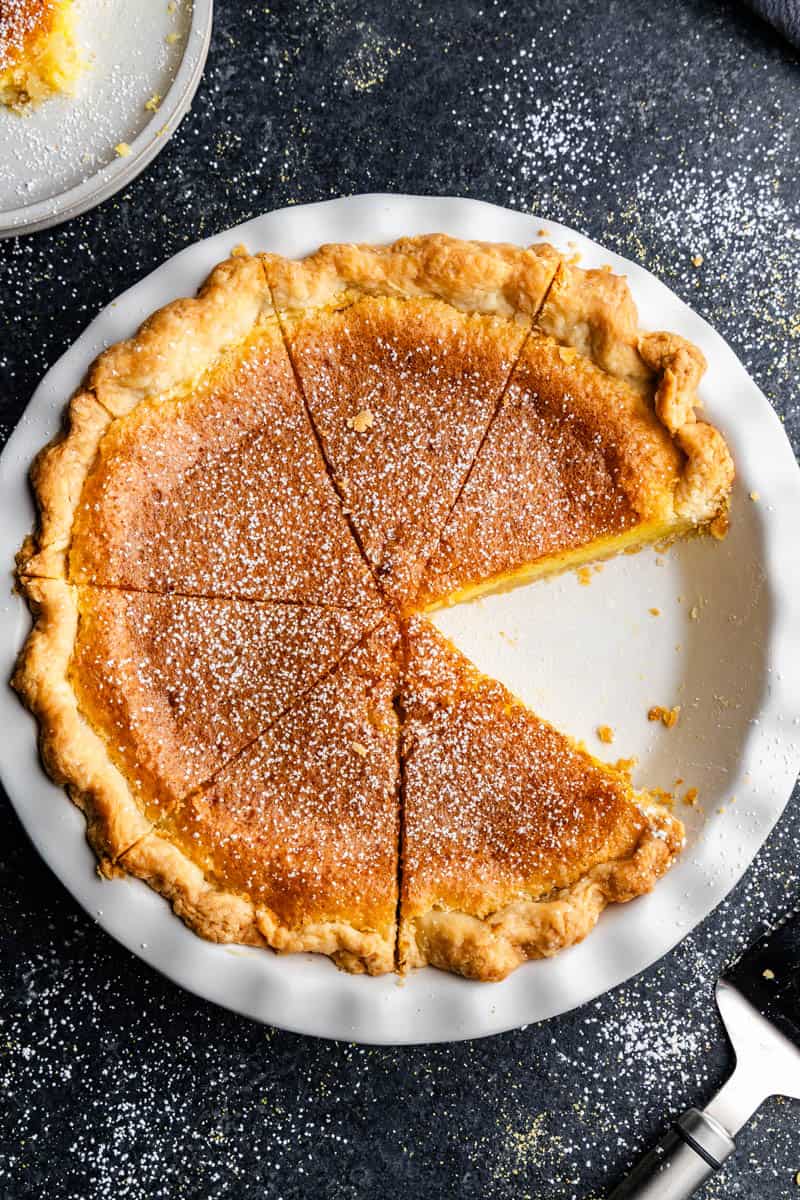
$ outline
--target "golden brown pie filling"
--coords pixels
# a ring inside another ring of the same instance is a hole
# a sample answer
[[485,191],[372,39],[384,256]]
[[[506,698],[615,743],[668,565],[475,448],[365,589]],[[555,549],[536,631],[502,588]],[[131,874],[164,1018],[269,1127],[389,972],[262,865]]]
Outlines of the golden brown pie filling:
[[721,434],[695,416],[703,355],[676,334],[643,334],[624,279],[568,264],[551,248],[468,243],[433,234],[384,247],[329,245],[302,262],[242,254],[218,266],[196,298],[177,301],[150,318],[134,338],[101,354],[70,404],[63,434],[40,454],[31,471],[40,519],[18,555],[18,577],[36,618],[13,682],[38,719],[44,763],[82,809],[104,874],[131,871],[162,892],[189,926],[210,939],[329,954],[343,969],[376,973],[431,964],[478,979],[501,979],[527,958],[550,955],[586,936],[605,906],[647,892],[681,849],[682,825],[476,670],[426,621],[423,611],[652,542],[696,531],[723,533],[734,467]]

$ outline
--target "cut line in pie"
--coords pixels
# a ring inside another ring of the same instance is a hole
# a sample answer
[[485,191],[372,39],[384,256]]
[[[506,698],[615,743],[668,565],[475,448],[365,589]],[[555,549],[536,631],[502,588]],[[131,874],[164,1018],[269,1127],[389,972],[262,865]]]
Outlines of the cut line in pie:
[[150,318],[135,337],[101,354],[69,407],[64,432],[38,458],[31,472],[40,516],[17,558],[18,579],[36,617],[13,682],[38,719],[44,763],[86,813],[89,836],[106,875],[128,870],[162,892],[191,928],[210,939],[329,954],[342,968],[376,974],[430,964],[477,979],[500,979],[528,958],[550,955],[584,937],[605,907],[648,891],[681,849],[681,823],[473,668],[421,613],[625,550],[705,530],[723,536],[734,469],[722,434],[696,417],[701,351],[673,333],[642,334],[626,282],[606,271],[583,271],[546,245],[518,248],[430,235],[384,247],[329,245],[302,262],[243,253],[218,266],[195,299],[177,301]]

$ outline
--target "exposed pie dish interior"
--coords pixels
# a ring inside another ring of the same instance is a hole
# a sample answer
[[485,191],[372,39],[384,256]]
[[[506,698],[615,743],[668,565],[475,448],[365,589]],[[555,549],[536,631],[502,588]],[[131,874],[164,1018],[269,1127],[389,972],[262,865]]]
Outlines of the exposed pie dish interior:
[[682,823],[474,668],[424,616],[431,609],[644,545],[702,531],[724,535],[734,468],[722,434],[697,417],[697,385],[705,366],[700,350],[673,333],[642,333],[625,280],[606,271],[584,271],[544,244],[520,248],[426,236],[387,247],[329,245],[303,261],[240,253],[215,269],[196,299],[178,300],[149,319],[134,338],[102,353],[69,406],[62,435],[39,455],[31,471],[39,522],[18,555],[16,573],[36,617],[13,682],[38,719],[44,765],[82,809],[102,873],[131,872],[157,888],[196,932],[214,940],[328,954],[343,968],[375,974],[430,964],[478,979],[500,979],[528,958],[550,955],[586,936],[605,906],[646,893],[675,860],[683,841]]

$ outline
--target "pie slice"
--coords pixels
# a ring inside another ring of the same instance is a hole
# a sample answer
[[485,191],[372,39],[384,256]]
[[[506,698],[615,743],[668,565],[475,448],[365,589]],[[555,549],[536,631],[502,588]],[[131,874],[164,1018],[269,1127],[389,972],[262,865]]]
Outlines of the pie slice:
[[83,67],[75,37],[73,0],[0,0],[0,103],[20,112],[56,93],[70,92]]
[[292,360],[325,456],[362,549],[387,596],[400,603],[410,600],[500,399],[526,333],[554,273],[557,258],[549,248],[520,249],[471,245],[440,237],[409,240],[383,250],[350,246],[326,247],[302,263],[267,258],[267,270],[285,330]]
[[[126,809],[151,821],[211,776],[266,729],[335,666],[381,618],[380,609],[355,610],[182,597],[71,586],[59,580],[35,580],[29,586],[39,600],[38,640],[18,669],[14,684],[33,709],[53,721],[52,707],[41,712],[44,689],[70,707],[70,730],[54,728],[46,740],[51,761],[68,763],[76,790],[85,792],[82,807],[96,810],[96,842],[111,862],[147,828],[133,818],[133,836],[116,837],[113,828],[103,833],[103,800],[81,764],[87,753],[71,741],[75,730],[104,748],[114,780],[127,787]],[[48,623],[53,614],[59,614],[60,632]]]
[[275,317],[271,311],[261,265],[256,259],[238,258],[218,268],[197,301],[177,301],[148,322],[133,341],[112,348],[98,360],[89,377],[89,388],[73,400],[67,436],[44,451],[33,474],[41,512],[39,535],[25,546],[18,564],[23,575],[66,576],[75,583],[187,594],[353,606],[375,601],[378,592],[345,520],[310,426]]
[[725,442],[715,428],[695,419],[696,387],[706,363],[698,349],[674,334],[638,335],[636,311],[624,280],[603,271],[584,271],[561,263],[532,335],[526,342],[503,401],[426,570],[416,605],[423,608],[456,602],[621,551],[707,527],[720,532],[734,470]]
[[500,684],[481,675],[428,621],[418,615],[406,622],[404,679],[402,887],[398,961],[403,971],[429,963],[479,980],[500,980],[526,959],[548,956],[584,938],[608,903],[626,901],[647,891],[669,867],[683,842],[681,822],[637,797],[625,777],[591,757],[527,709]]
[[124,858],[123,865],[169,897],[179,915],[206,938],[266,944],[279,951],[315,951],[331,955],[341,967],[378,974],[394,967],[397,899],[398,799],[398,721],[393,702],[397,687],[399,634],[394,619],[386,618],[345,659],[261,736],[203,787],[173,806],[154,831],[138,842]]

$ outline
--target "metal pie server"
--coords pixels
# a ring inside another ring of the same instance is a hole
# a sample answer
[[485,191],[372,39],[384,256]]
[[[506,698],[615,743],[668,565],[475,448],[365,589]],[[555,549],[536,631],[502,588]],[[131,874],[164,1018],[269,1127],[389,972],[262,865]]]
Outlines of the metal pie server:
[[691,1108],[681,1116],[660,1144],[640,1161],[626,1180],[613,1191],[608,1200],[685,1200],[713,1174],[735,1149],[735,1135],[767,1097],[776,1094],[800,1099],[800,913],[796,913],[775,930],[761,937],[716,983],[716,1002],[736,1055],[735,1071],[704,1110]]

